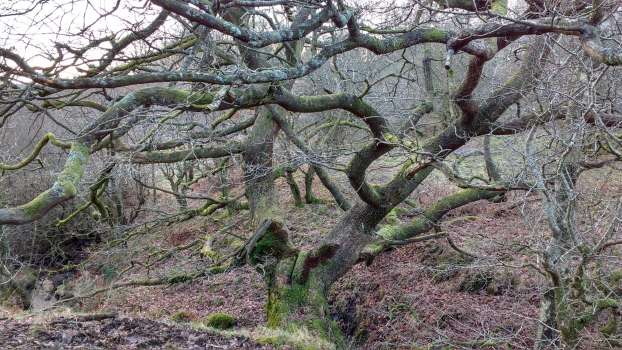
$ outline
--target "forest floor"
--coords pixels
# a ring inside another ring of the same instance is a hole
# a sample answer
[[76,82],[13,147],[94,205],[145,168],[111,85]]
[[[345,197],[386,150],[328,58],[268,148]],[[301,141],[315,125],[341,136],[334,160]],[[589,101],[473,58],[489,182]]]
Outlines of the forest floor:
[[77,317],[57,317],[44,322],[29,320],[0,320],[0,348],[5,349],[121,349],[193,349],[273,349],[273,347],[259,344],[247,337],[231,335],[226,336],[213,332],[193,329],[187,326],[167,323],[142,318],[109,317],[97,318],[91,320]]
[[[547,229],[533,196],[510,194],[505,201],[497,203],[480,201],[450,212],[438,229],[447,233],[449,238],[406,245],[380,255],[369,265],[359,264],[336,284],[331,291],[332,314],[351,341],[351,349],[531,349],[536,332],[539,301],[544,280],[529,265],[535,261],[533,241]],[[265,349],[256,336],[246,336],[265,324],[266,289],[260,273],[249,267],[239,267],[226,272],[197,278],[183,283],[111,289],[88,298],[79,298],[70,305],[73,311],[94,313],[111,312],[118,313],[118,317],[96,321],[72,321],[70,317],[39,323],[30,321],[22,314],[5,319],[0,309],[0,347],[22,349],[38,348],[175,349],[213,348],[226,349]],[[71,284],[75,294],[82,294],[97,287],[110,286],[110,281],[120,279],[125,281],[174,275],[178,273],[198,271],[236,250],[253,231],[242,222],[245,214],[223,215],[205,218],[201,217],[151,231],[121,247],[93,247],[89,260],[67,284]],[[281,178],[278,182],[284,216],[294,244],[302,248],[320,240],[337,222],[340,212],[330,201],[330,195],[317,184],[316,192],[326,203],[308,204],[301,208],[294,206],[287,186]],[[439,180],[422,186],[413,196],[423,208],[456,189]],[[200,322],[215,313],[226,313],[237,320],[231,334],[188,326]],[[403,206],[391,221],[406,223],[417,215],[409,206]],[[122,272],[131,260],[143,262],[128,273]],[[209,253],[198,254],[198,250],[209,240]],[[620,193],[620,188],[601,188],[602,193]],[[230,226],[230,232],[218,231],[222,226]],[[167,259],[158,260],[162,253],[166,253]],[[211,239],[207,236],[215,232],[219,235]]]

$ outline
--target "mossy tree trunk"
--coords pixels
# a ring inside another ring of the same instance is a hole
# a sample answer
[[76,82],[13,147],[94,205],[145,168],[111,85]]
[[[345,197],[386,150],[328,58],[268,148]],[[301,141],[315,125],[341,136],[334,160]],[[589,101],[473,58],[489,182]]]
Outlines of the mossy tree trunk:
[[[299,278],[303,276],[290,275],[289,280],[284,279],[285,275],[277,275],[268,283],[269,289],[267,307],[268,327],[283,329],[293,333],[304,332],[333,344],[340,348],[345,346],[346,340],[337,322],[332,319],[330,313],[330,306],[328,302],[326,289],[317,278],[309,277],[305,280]],[[290,267],[296,267],[295,261],[306,258],[306,254],[302,254],[281,262],[278,269],[286,269]]]
[[337,323],[331,318],[327,295],[330,285],[319,272],[326,268],[331,258],[333,258],[337,247],[330,244],[323,244],[318,248],[311,251],[300,251],[292,246],[289,240],[289,235],[281,223],[272,221],[266,219],[260,227],[246,248],[247,262],[254,265],[263,276],[268,288],[268,299],[266,307],[267,317],[267,324],[268,328],[282,329],[292,333],[303,332],[341,347],[345,344],[345,339]]
[[313,181],[315,176],[315,172],[314,167],[310,166],[309,166],[307,171],[305,174],[305,202],[308,204],[312,204],[321,203],[321,200],[316,197],[313,192]]
[[[379,254],[391,248],[396,245],[400,245],[413,240],[438,226],[443,216],[452,210],[480,200],[492,200],[497,197],[503,195],[505,191],[496,191],[470,188],[462,190],[442,198],[430,206],[423,212],[421,216],[409,223],[402,225],[386,225],[381,227],[376,234],[377,238],[372,243],[368,244],[361,253],[361,260],[365,261],[369,264]],[[438,235],[429,235],[433,238],[443,237]]]
[[[330,320],[329,309],[326,294],[327,286],[304,270],[306,267],[319,265],[324,250],[320,249],[317,253],[301,252],[293,247],[289,240],[289,235],[281,223],[277,207],[274,185],[273,149],[275,139],[285,119],[281,108],[271,105],[258,108],[259,115],[251,131],[244,153],[245,189],[249,204],[252,218],[258,229],[246,248],[245,260],[262,274],[268,287],[268,299],[266,307],[268,327],[289,330],[294,332],[304,329],[325,339],[339,343],[343,343],[341,332],[335,323]],[[264,57],[240,47],[247,67],[255,69],[268,66]],[[287,59],[294,67],[300,59],[302,44],[297,42],[291,42],[291,50],[287,50]],[[300,191],[290,172],[285,174],[297,204],[303,205]],[[229,10],[225,17],[238,21],[242,16],[244,9]],[[302,7],[297,15],[293,17],[293,22],[304,21],[309,14],[309,9]],[[293,81],[281,85],[282,89],[292,88]]]
[[[293,332],[303,330],[318,338],[335,344],[338,349],[346,346],[346,340],[338,324],[331,318],[328,300],[328,292],[333,283],[356,263],[360,252],[372,239],[372,233],[375,227],[387,214],[387,209],[376,208],[360,202],[350,209],[318,247],[308,251],[299,251],[293,248],[287,238],[287,233],[279,223],[273,223],[252,250],[250,261],[262,270],[269,290],[267,308],[268,326],[272,328],[280,328]],[[350,237],[342,242],[341,237]],[[268,251],[265,246],[274,247]]]
[[304,202],[303,202],[300,190],[293,175],[293,171],[286,169],[285,172],[285,178],[288,185],[292,194],[295,204],[296,207],[302,207],[304,206]]

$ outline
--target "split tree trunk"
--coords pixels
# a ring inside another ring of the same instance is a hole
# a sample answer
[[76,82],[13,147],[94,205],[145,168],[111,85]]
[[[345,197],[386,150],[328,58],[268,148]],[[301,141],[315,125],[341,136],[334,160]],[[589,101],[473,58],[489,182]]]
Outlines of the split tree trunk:
[[[319,247],[309,251],[297,251],[289,242],[287,233],[280,223],[273,222],[252,247],[248,260],[263,273],[269,290],[267,307],[268,327],[284,329],[294,333],[302,330],[324,340],[334,344],[339,348],[345,347],[345,339],[337,323],[331,317],[328,301],[328,293],[330,286],[356,263],[360,250],[372,240],[371,232],[386,214],[386,209],[378,209],[359,202],[340,220],[327,239]],[[351,238],[347,244],[337,242],[337,238],[344,234]]]

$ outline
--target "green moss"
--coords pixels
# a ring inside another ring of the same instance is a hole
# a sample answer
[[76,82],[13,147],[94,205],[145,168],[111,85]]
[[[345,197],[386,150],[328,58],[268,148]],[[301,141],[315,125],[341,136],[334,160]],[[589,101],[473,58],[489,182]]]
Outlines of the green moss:
[[286,232],[271,225],[261,239],[256,244],[251,255],[251,264],[263,263],[272,258],[274,258],[278,260],[294,252],[294,250],[290,245],[286,235]]
[[219,274],[224,272],[228,270],[227,269],[225,266],[215,266],[213,267],[212,267],[208,270],[210,274]]
[[602,310],[609,308],[616,308],[620,305],[619,304],[616,300],[608,298],[602,298],[604,299],[599,299],[596,303],[596,305],[597,309]]
[[353,101],[351,110],[348,110],[352,113],[359,116],[367,116],[367,117],[371,116],[380,115],[379,114],[372,106],[368,104],[363,100],[359,98],[358,98]]
[[222,255],[218,252],[213,249],[212,248],[212,240],[209,238],[207,238],[205,243],[200,251],[201,255],[202,255],[209,258],[213,261],[217,261],[221,259]]
[[77,193],[76,185],[77,186],[84,172],[84,167],[89,158],[90,150],[86,145],[79,143],[74,143],[72,146],[66,162],[63,169],[51,189],[42,193],[26,204],[19,207],[29,218],[37,217],[43,211],[51,205],[51,203],[59,198],[73,198]]
[[[313,279],[309,279],[306,284],[295,284],[291,286],[280,288],[273,288],[269,294],[268,305],[268,318],[267,327],[274,329],[283,329],[291,334],[297,334],[302,333],[310,335],[316,339],[322,339],[327,344],[340,344],[342,345],[346,343],[338,324],[330,318],[328,310],[328,303],[320,288],[315,284]],[[304,344],[303,348],[309,344]]]
[[306,286],[298,284],[294,284],[293,286],[279,289],[275,291],[271,291],[268,300],[267,308],[268,320],[267,325],[271,328],[277,328],[281,326],[282,318],[290,313],[292,309],[304,305],[308,298],[308,290]]
[[445,31],[435,28],[428,28],[424,35],[424,40],[428,42],[437,42],[444,41],[447,37],[447,35]]
[[283,245],[279,239],[269,232],[257,243],[253,251],[251,263],[255,264],[260,262],[264,260],[268,256],[279,256],[279,248]]
[[232,316],[225,313],[214,313],[207,316],[203,322],[205,326],[223,330],[225,329],[229,329],[233,327],[237,324],[237,320]]
[[398,217],[398,212],[396,209],[393,209],[386,215],[385,219],[388,224],[392,225],[396,225],[400,223],[400,221]]
[[365,261],[367,265],[370,265],[375,257],[385,250],[389,246],[385,245],[382,241],[376,241],[366,245],[362,252],[361,251],[360,257]]
[[303,274],[305,267],[305,263],[309,255],[309,251],[303,251],[298,254],[294,266],[292,270],[291,276],[293,283],[302,283],[303,279]]
[[254,340],[261,344],[266,344],[275,346],[277,348],[283,348],[301,350],[332,350],[336,349],[335,345],[321,338],[315,336],[305,328],[298,328],[289,330],[281,329],[258,328],[255,332]]
[[84,144],[78,143],[74,143],[71,148],[68,158],[63,169],[58,178],[58,183],[68,183],[76,186],[84,172],[84,167],[89,158],[90,152],[89,147]]
[[29,202],[19,207],[19,208],[23,210],[27,217],[34,217],[48,207],[51,194],[49,190],[40,194],[33,199]]
[[388,142],[394,144],[395,144],[399,143],[400,139],[395,135],[387,132],[383,134],[384,139]]
[[377,235],[387,240],[398,240],[400,235],[400,227],[392,225],[384,225],[377,231]]
[[208,216],[215,212],[216,210],[221,208],[221,205],[219,204],[210,204],[200,209],[200,215],[203,216]]

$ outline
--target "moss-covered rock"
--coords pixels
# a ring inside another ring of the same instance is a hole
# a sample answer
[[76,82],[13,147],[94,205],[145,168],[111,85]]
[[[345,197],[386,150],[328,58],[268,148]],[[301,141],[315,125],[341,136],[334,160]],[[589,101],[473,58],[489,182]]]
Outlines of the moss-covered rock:
[[203,323],[205,326],[223,330],[232,328],[237,324],[237,320],[232,316],[228,314],[224,313],[214,313],[209,315],[204,319]]

